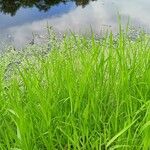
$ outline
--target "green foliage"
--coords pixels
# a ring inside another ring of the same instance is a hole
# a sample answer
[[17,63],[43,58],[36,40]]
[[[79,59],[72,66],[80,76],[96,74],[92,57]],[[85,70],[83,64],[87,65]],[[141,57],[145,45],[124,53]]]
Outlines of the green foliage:
[[134,41],[129,38],[127,33],[120,30],[120,34],[116,37],[111,33],[106,35],[103,39],[95,40],[94,35],[90,38],[82,36],[69,35],[58,41],[55,37],[51,42],[51,51],[46,44],[39,46],[34,45],[30,47],[25,48],[21,51],[16,51],[12,48],[7,52],[1,56],[0,67],[0,149],[21,150],[83,150],[113,150],[117,149],[124,150],[148,150],[150,147],[150,58],[150,51],[149,36],[142,32]]
[[[5,14],[11,14],[9,15],[14,16],[19,9],[22,8],[27,8],[36,7],[38,10],[43,11],[48,11],[51,7],[60,3],[64,3],[64,4],[70,1],[74,1],[77,6],[80,5],[83,7],[84,7],[91,1],[89,0],[0,0],[0,12],[4,13]],[[93,1],[95,0],[91,0]]]

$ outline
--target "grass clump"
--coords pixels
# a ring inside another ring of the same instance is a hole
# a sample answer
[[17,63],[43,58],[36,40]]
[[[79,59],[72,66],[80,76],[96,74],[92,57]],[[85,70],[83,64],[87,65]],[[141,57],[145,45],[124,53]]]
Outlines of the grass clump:
[[70,150],[74,149],[79,150],[113,150],[117,149],[132,150],[148,150],[150,147],[150,60],[150,51],[149,36],[142,32],[134,41],[129,38],[127,33],[120,30],[120,34],[116,37],[111,33],[107,34],[103,39],[97,40],[93,36],[89,38],[82,36],[68,35],[58,42],[55,37],[51,42],[51,49],[48,53],[46,44],[41,46],[34,45],[26,48],[22,51],[15,51],[10,48],[11,52],[1,55],[0,68],[0,149],[21,150]]

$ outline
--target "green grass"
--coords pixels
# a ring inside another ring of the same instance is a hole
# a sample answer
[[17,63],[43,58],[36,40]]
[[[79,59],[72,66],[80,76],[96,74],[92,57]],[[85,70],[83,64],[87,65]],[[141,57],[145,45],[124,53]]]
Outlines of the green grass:
[[83,36],[67,35],[63,39],[58,41],[55,36],[49,41],[51,45],[51,52],[46,51],[48,48],[46,43],[40,46],[35,45],[27,47],[22,50],[18,51],[13,50],[13,48],[9,48],[9,52],[2,54],[0,60],[0,149],[3,150],[92,150],[150,150],[150,50],[149,35],[142,33],[135,39],[133,40],[128,37],[128,34],[120,30],[119,36],[115,36],[111,33],[107,33],[103,39],[96,40],[93,36],[89,38]]

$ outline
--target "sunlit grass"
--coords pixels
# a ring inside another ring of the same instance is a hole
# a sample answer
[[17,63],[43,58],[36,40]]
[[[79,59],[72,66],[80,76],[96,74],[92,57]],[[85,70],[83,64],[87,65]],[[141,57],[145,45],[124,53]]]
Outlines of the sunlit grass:
[[51,51],[46,44],[39,46],[34,45],[26,48],[21,51],[16,51],[9,47],[10,52],[6,52],[1,56],[0,65],[0,149],[4,150],[8,149],[31,150],[69,150],[73,149],[80,150],[104,150],[108,149],[112,150],[116,149],[119,150],[148,150],[150,147],[150,51],[149,36],[143,33],[133,40],[128,37],[128,34],[120,30],[119,36],[114,37],[112,33],[107,34],[103,39],[95,40],[94,35],[90,38],[82,36],[69,35],[59,41],[55,38],[47,45],[51,44]]

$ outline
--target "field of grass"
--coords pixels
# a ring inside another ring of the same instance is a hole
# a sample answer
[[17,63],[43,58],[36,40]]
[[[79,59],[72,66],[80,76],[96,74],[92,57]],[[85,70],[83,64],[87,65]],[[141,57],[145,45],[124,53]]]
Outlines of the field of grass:
[[[128,37],[128,34],[120,30],[119,36],[115,36],[111,33],[107,33],[103,39],[96,40],[93,36],[89,38],[83,36],[67,35],[63,39],[58,41],[54,36],[50,39],[49,44],[44,44],[39,46],[33,45],[16,52],[11,46],[8,51],[0,55],[0,150],[150,150],[150,49],[149,36],[143,33],[133,40]],[[51,49],[47,45],[51,45]]]

